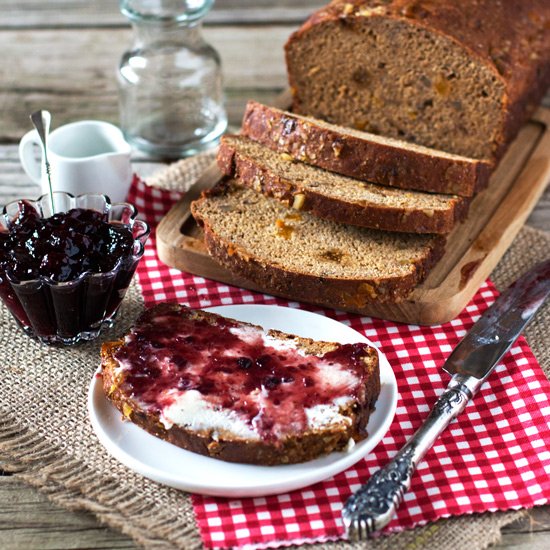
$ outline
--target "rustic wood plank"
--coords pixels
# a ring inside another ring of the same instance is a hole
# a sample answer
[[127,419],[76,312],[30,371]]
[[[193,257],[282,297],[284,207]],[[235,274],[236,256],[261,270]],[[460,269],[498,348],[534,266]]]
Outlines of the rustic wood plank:
[[137,547],[131,539],[122,534],[100,525],[92,514],[84,512],[70,512],[54,505],[36,490],[13,477],[0,477],[0,547],[4,550],[28,550],[79,549],[83,548],[96,549],[133,549]]
[[[8,31],[0,33],[0,49],[3,53],[3,62],[0,66],[0,112],[3,123],[0,129],[0,142],[16,142],[30,127],[27,115],[40,107],[52,111],[54,127],[76,119],[94,118],[114,122],[118,122],[118,100],[115,71],[120,56],[130,43],[131,34],[129,30],[96,29],[84,31],[63,29],[36,31]],[[287,85],[282,46],[293,28],[287,26],[245,27],[228,26],[206,29],[205,36],[219,51],[222,59],[227,95],[227,105],[231,124],[239,124],[247,98],[270,101]]]
[[550,534],[547,532],[543,533],[503,533],[501,542],[491,547],[492,550],[547,550],[550,545]]
[[522,518],[504,527],[502,531],[508,534],[527,533],[545,533],[550,534],[550,506],[541,506],[528,510],[526,515]]
[[[87,27],[98,26],[121,26],[126,24],[126,20],[120,13],[117,2],[112,0],[50,0],[46,2],[39,0],[3,0],[2,18],[0,22],[0,28],[58,27],[69,26]],[[265,0],[220,0],[216,4],[205,20],[208,25],[243,23],[281,22],[298,24],[316,9],[326,4],[325,0]]]
[[492,548],[500,550],[540,550],[550,548],[550,506],[545,506],[530,509],[525,517],[502,528],[502,540]]
[[[122,534],[100,525],[92,515],[85,512],[73,512],[62,509],[53,504],[37,491],[13,477],[0,477],[0,537],[2,550],[42,550],[87,548],[91,549],[137,548],[131,540]],[[491,548],[497,550],[541,550],[548,547],[550,540],[550,506],[529,510],[529,516],[503,528],[501,541]]]

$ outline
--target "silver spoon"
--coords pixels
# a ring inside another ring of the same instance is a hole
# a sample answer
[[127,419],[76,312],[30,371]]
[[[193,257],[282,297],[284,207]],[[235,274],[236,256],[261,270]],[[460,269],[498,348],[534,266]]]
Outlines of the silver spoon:
[[51,169],[47,155],[47,135],[48,137],[51,121],[51,115],[49,111],[44,110],[40,110],[31,114],[30,118],[39,135],[42,145],[42,151],[44,158],[45,165],[48,182],[50,198],[51,202],[52,216],[55,212],[55,208],[54,204],[53,191],[51,180]]

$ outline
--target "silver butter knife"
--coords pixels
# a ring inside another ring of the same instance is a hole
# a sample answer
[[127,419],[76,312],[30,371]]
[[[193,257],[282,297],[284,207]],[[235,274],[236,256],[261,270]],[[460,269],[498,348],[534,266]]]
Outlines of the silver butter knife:
[[509,349],[550,293],[550,259],[538,264],[512,284],[479,319],[451,354],[443,367],[452,377],[448,387],[436,402],[426,420],[413,436],[387,465],[373,474],[347,501],[342,512],[343,522],[350,540],[364,540],[388,524],[393,517],[411,483],[411,478],[420,462],[439,436],[456,416],[461,413],[499,361]]

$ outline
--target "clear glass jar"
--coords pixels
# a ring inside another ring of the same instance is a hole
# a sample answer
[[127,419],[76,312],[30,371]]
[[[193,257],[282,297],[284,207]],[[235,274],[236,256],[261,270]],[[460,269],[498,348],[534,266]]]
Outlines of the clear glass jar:
[[220,58],[216,51],[204,41],[201,32],[202,20],[213,5],[214,0],[120,0],[120,10],[131,22],[136,36],[132,49],[124,53],[118,71],[120,102],[121,126],[127,140],[138,149],[158,157],[177,158],[194,154],[215,145],[227,126],[227,117],[225,113]]

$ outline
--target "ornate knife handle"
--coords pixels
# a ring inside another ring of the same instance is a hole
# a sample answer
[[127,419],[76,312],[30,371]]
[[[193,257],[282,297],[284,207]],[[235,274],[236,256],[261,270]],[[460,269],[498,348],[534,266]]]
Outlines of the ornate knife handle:
[[455,375],[444,393],[439,397],[426,420],[414,435],[386,466],[374,473],[366,483],[350,496],[343,509],[343,521],[350,540],[363,540],[376,531],[387,525],[394,515],[411,483],[411,479],[418,465],[435,441],[453,419],[462,412],[468,402],[475,393],[481,384],[481,380],[472,381],[471,377],[466,378],[460,375]]

